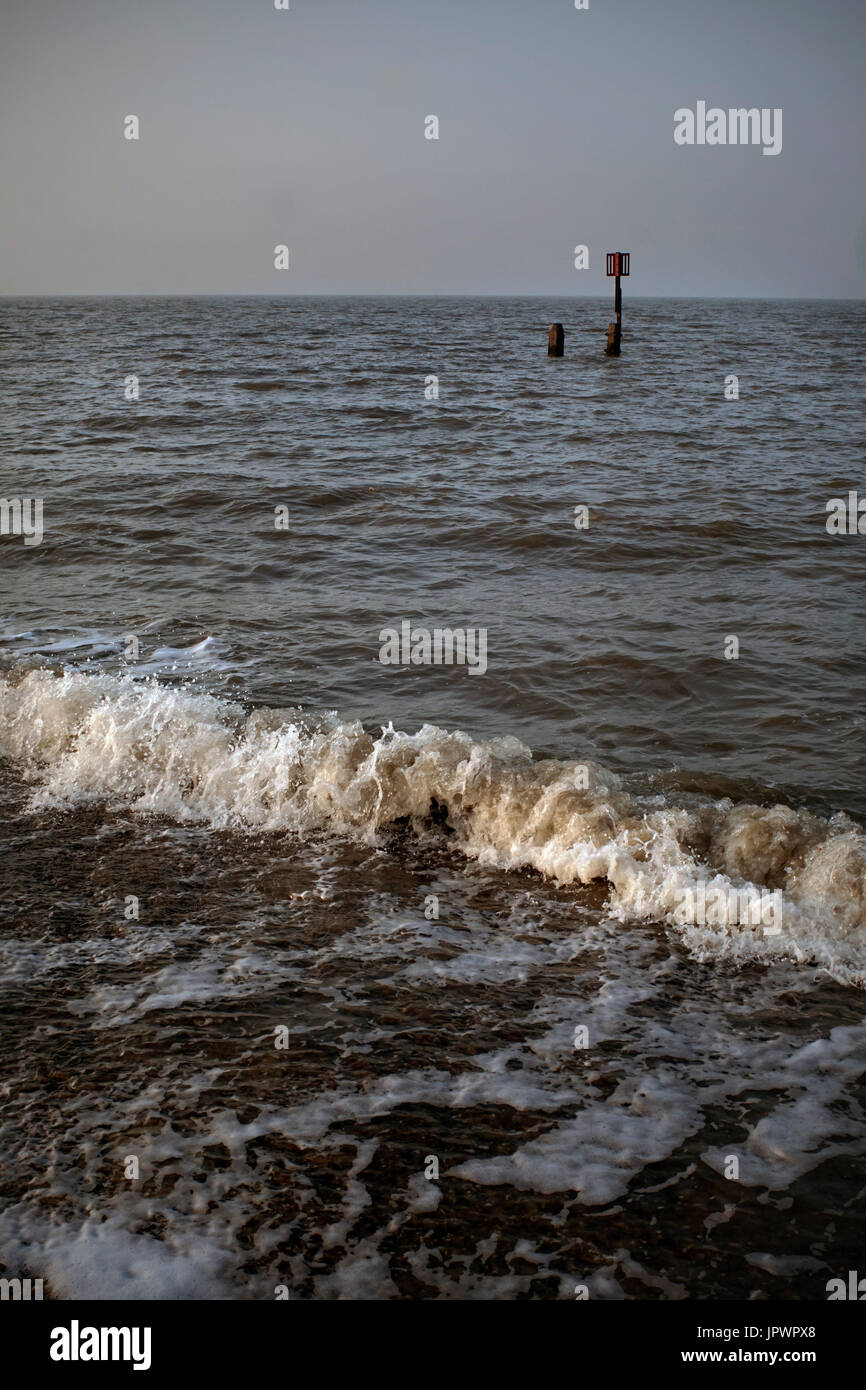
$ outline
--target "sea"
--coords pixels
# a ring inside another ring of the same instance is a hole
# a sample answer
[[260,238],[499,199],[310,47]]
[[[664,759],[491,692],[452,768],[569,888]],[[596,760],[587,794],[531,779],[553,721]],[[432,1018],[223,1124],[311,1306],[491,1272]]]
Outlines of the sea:
[[[0,812],[0,1276],[40,1279],[49,1299],[546,1300],[825,1299],[828,1282],[863,1267],[866,1128],[866,577],[863,363],[866,303],[650,299],[632,296],[625,281],[622,357],[603,355],[611,301],[591,298],[77,298],[0,300]],[[550,323],[565,325],[565,356],[547,358]]]

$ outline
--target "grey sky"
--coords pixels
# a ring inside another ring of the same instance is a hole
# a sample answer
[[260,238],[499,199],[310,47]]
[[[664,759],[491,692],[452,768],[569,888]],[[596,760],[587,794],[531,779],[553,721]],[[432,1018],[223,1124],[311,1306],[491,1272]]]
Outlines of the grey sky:
[[[569,0],[293,0],[287,13],[261,0],[0,0],[0,293],[606,293],[603,252],[621,248],[633,252],[631,294],[861,297],[866,291],[866,2],[856,0],[595,0],[582,12]],[[783,152],[767,158],[758,146],[677,147],[673,113],[700,100],[712,105],[783,108]],[[290,246],[291,270],[273,270],[274,245]],[[140,117],[140,141],[123,139],[123,117]],[[440,140],[424,139],[424,117],[434,113],[440,120]],[[577,243],[590,247],[590,270],[572,268]]]

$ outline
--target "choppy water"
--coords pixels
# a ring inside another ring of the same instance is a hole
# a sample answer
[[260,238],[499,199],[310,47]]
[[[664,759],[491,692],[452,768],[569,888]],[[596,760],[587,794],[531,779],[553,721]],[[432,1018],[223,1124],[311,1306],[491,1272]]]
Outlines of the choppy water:
[[[863,304],[631,301],[626,294],[624,357],[601,356],[609,304],[534,300],[270,300],[5,301],[0,305],[3,495],[44,498],[43,544],[1,538],[0,753],[4,757],[0,980],[5,1071],[0,1126],[0,1257],[9,1272],[44,1277],[55,1296],[271,1297],[281,1284],[295,1297],[571,1297],[580,1283],[595,1297],[824,1297],[827,1280],[858,1266],[866,1175],[866,818],[863,631],[864,536],[828,536],[825,503],[863,485]],[[406,619],[417,626],[486,629],[487,669],[379,663],[380,632]],[[781,931],[744,917],[736,904],[748,893],[775,897]],[[566,358],[546,359],[546,327],[566,323]],[[703,891],[721,906],[697,923],[689,907]],[[140,399],[123,398],[128,375],[139,377]]]

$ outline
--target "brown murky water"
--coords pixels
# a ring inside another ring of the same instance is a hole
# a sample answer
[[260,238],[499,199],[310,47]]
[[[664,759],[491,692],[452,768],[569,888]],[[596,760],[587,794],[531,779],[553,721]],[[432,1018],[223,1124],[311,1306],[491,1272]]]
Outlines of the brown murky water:
[[[7,1274],[43,1278],[52,1297],[291,1298],[573,1298],[581,1285],[595,1298],[824,1298],[827,1280],[859,1267],[866,1172],[866,953],[861,538],[827,536],[825,500],[856,485],[862,400],[850,345],[862,341],[863,306],[635,304],[628,361],[597,360],[592,304],[575,306],[570,341],[588,340],[560,364],[538,357],[534,328],[566,313],[540,301],[487,301],[499,358],[480,358],[470,301],[327,301],[315,353],[290,302],[4,303],[5,382],[18,407],[1,428],[18,493],[45,496],[44,544],[2,539],[0,982],[4,1066],[0,1110],[0,1259]],[[488,670],[381,665],[379,632],[400,620],[487,628]],[[784,929],[683,919],[681,893],[716,881],[783,893]],[[151,384],[134,407],[116,393],[120,358]],[[726,404],[718,387],[734,358],[749,391]],[[411,313],[416,347],[396,360],[392,332]],[[439,365],[442,400],[423,402],[424,373]],[[757,363],[755,315],[777,345]],[[274,532],[273,507],[290,505],[290,532]],[[740,661],[721,655],[727,633],[741,634]],[[590,505],[590,531],[574,531],[574,505]]]

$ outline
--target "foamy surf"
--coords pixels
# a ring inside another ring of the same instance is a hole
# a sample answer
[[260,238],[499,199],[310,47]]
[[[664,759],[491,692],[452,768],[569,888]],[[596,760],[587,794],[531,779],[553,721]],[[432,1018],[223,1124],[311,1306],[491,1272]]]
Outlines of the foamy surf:
[[[70,807],[90,802],[238,831],[303,832],[326,829],[369,840],[393,821],[408,821],[419,835],[433,833],[446,817],[452,844],[480,863],[508,870],[531,868],[563,885],[606,880],[610,888],[609,913],[624,923],[659,920],[675,928],[698,958],[721,956],[740,963],[781,957],[822,966],[839,982],[866,986],[866,835],[843,813],[826,820],[790,807],[636,795],[604,767],[583,761],[534,760],[528,746],[511,737],[476,742],[465,733],[424,725],[415,735],[384,727],[379,737],[332,715],[313,719],[295,710],[245,708],[209,694],[116,676],[34,670],[17,679],[0,679],[0,753],[16,762],[32,785],[31,808]],[[771,927],[742,910],[742,902],[771,894],[780,908]],[[696,914],[695,903],[712,906]]]

